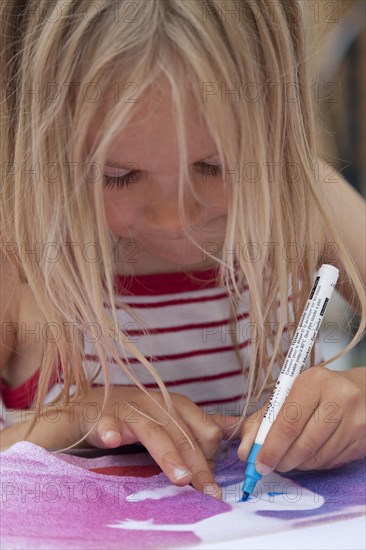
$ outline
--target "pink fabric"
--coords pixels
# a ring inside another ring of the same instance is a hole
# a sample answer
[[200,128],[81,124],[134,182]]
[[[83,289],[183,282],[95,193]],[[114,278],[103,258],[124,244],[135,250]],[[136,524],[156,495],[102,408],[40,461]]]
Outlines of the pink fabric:
[[289,530],[306,525],[332,521],[364,514],[365,488],[365,461],[361,460],[328,472],[293,472],[282,475],[274,473],[261,480],[252,498],[246,503],[239,502],[245,467],[237,458],[238,441],[223,445],[216,467],[216,478],[223,492],[222,502],[200,493],[190,486],[180,487],[173,486],[151,457],[146,453],[109,455],[97,458],[88,458],[61,453],[50,452],[28,442],[20,442],[0,454],[1,494],[0,516],[1,520],[0,549],[88,549],[119,549],[172,548],[196,545],[202,542],[225,541],[271,532]]

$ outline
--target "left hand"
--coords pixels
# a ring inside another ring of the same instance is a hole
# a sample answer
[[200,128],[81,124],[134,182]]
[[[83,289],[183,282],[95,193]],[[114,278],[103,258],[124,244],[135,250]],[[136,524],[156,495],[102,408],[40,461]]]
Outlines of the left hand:
[[[366,431],[366,394],[364,382],[365,369],[360,367],[341,372],[332,371],[324,367],[312,367],[305,371],[296,379],[286,400],[273,423],[256,460],[256,467],[263,476],[274,470],[285,472],[295,468],[302,470],[335,468],[351,461],[364,457],[366,453],[365,437]],[[248,417],[242,426],[242,442],[238,450],[239,460],[246,460],[256,436],[261,421],[267,406],[268,401],[257,413]],[[259,463],[268,467],[261,471]]]

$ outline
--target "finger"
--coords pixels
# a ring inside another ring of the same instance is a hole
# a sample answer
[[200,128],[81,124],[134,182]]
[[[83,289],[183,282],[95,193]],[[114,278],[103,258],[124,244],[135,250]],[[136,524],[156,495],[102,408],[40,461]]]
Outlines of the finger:
[[194,450],[185,436],[180,432],[176,426],[166,425],[162,428],[153,422],[149,421],[141,422],[135,430],[137,436],[172,482],[178,485],[187,485],[189,482],[197,490],[213,496],[218,499],[221,499],[221,493],[220,489],[215,481],[214,476],[201,450],[188,426],[181,420],[179,423],[194,445]]
[[200,408],[191,402],[189,407],[185,407],[181,409],[180,423],[184,422],[192,434],[201,449],[204,456],[208,462],[214,461],[218,450],[224,437],[232,433],[234,424],[240,421],[240,417],[225,417],[219,414],[205,414]]
[[254,413],[248,416],[242,426],[241,432],[241,436],[242,440],[239,446],[237,453],[239,460],[246,461],[248,457],[256,437],[259,427],[264,415],[267,408],[268,400],[263,406]]
[[[306,371],[296,379],[288,396],[279,411],[266,437],[265,441],[258,454],[256,461],[256,468],[258,472],[264,475],[275,469],[287,453],[289,449],[302,432],[309,419],[318,408],[320,400],[320,385],[309,384]],[[273,412],[269,411],[269,422]]]
[[[201,409],[190,401],[190,407],[181,407],[182,415],[177,418],[179,424],[195,445],[194,450],[185,437],[174,424],[165,425],[173,439],[177,444],[177,448],[183,457],[192,474],[192,483],[193,487],[200,491],[215,497],[216,498],[221,498],[221,492],[214,478],[215,460],[217,452],[223,439],[223,431],[219,425],[212,419],[212,415],[207,415],[203,419]],[[223,422],[227,427],[230,422]]]
[[170,480],[173,483],[179,486],[187,485],[192,479],[192,473],[189,468],[170,435],[166,430],[166,426],[162,427],[158,424],[152,421],[142,418],[139,422],[130,425],[130,430],[133,431],[138,440],[144,445],[150,454]]
[[[221,431],[221,436],[218,445],[214,445],[213,451],[209,449],[209,445],[202,445],[202,439],[193,431],[194,434],[198,443],[201,447],[211,472],[214,476],[217,460],[221,459],[221,446],[222,440],[231,437],[235,437],[236,434],[240,435],[240,431],[242,422],[242,417],[238,416],[226,416],[214,413],[216,414],[210,414],[210,419]],[[207,425],[207,420],[204,419],[205,425]]]
[[300,435],[288,449],[285,455],[276,466],[276,470],[280,472],[286,472],[297,467],[307,461],[312,459],[313,465],[324,456],[332,456],[339,451],[339,444],[343,446],[344,436],[338,428],[340,427],[340,420],[332,419],[332,422],[327,422],[328,413],[322,408],[318,407],[308,421],[302,431]]
[[202,425],[196,424],[191,424],[191,431],[185,430],[192,439],[197,445],[194,452],[191,447],[182,442],[182,453],[186,456],[186,460],[189,465],[193,475],[192,485],[197,489],[203,492],[210,493],[220,492],[214,476],[216,461],[216,457],[223,439],[223,431],[211,418],[202,429]]
[[345,437],[345,429],[342,422],[338,430],[323,444],[315,454],[307,459],[296,467],[300,470],[305,470],[322,469],[326,467],[326,464],[334,464],[336,459],[340,454],[345,454],[353,445],[349,438]]
[[104,415],[96,423],[92,432],[86,439],[87,443],[94,447],[101,448],[114,448],[123,445],[134,443],[137,441],[136,436],[130,432],[126,426],[118,419],[110,415]]
[[226,439],[237,434],[239,436],[243,420],[241,416],[227,416],[220,414],[216,413],[209,416],[221,429],[223,435],[223,439]]
[[352,461],[357,460],[363,458],[365,453],[364,448],[360,450],[360,446],[355,442],[353,445],[347,446],[344,448],[342,452],[328,462],[324,463],[321,467],[321,469],[332,469],[340,467]]
[[[191,405],[189,408],[184,408],[184,418],[191,428],[194,437],[202,451],[212,476],[214,476],[217,456],[222,439],[226,439],[231,436],[240,431],[240,426],[243,418],[239,416],[231,416],[220,413],[209,414],[203,411],[199,407],[195,407]],[[194,428],[203,424],[202,431]],[[217,426],[220,430],[217,431]]]

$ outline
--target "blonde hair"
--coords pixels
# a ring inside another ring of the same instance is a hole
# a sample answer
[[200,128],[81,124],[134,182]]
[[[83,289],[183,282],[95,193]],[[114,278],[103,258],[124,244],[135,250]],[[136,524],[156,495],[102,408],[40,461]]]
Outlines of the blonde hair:
[[[151,85],[158,86],[157,75],[165,74],[171,86],[181,158],[179,178],[180,215],[186,224],[185,198],[189,192],[197,199],[187,168],[186,136],[184,130],[188,94],[193,96],[218,148],[222,166],[227,166],[223,186],[228,195],[228,220],[222,251],[236,251],[219,258],[218,282],[227,289],[233,312],[232,323],[236,323],[244,283],[250,288],[249,326],[260,330],[260,337],[252,340],[244,419],[251,398],[259,399],[265,388],[273,386],[272,369],[275,361],[284,361],[281,337],[290,317],[288,280],[300,283],[292,289],[293,325],[297,325],[327,244],[325,235],[330,234],[338,248],[343,277],[347,276],[362,306],[361,323],[351,342],[325,365],[349,351],[358,342],[365,326],[364,284],[329,215],[329,211],[312,168],[317,161],[305,26],[305,5],[300,1],[192,0],[145,0],[126,1],[94,0],[91,8],[89,0],[50,0],[6,1],[1,6],[1,71],[3,100],[1,104],[1,159],[5,169],[1,186],[1,241],[14,247],[8,258],[16,265],[22,285],[27,283],[48,323],[54,339],[47,339],[35,402],[43,404],[59,354],[64,378],[62,391],[52,403],[71,402],[86,398],[91,384],[83,363],[83,334],[87,325],[97,323],[101,336],[94,343],[105,376],[105,407],[110,390],[109,355],[141,390],[146,391],[119,355],[104,305],[107,301],[117,327],[111,251],[116,244],[104,218],[102,177],[85,173],[85,167],[103,167],[109,145],[131,116],[137,98]],[[126,94],[108,105],[98,126],[103,139],[88,151],[85,138],[100,112],[99,101],[88,99],[96,93],[102,96],[113,88]],[[169,415],[174,415],[170,396],[153,366],[120,328],[118,342],[145,366],[159,385]],[[21,255],[21,251],[54,243],[62,252],[57,262]],[[69,243],[94,243],[101,254],[99,262],[87,262]],[[67,323],[78,323],[75,338],[70,344],[65,331],[56,330]],[[287,258],[291,246],[301,253],[301,258]],[[56,178],[44,171],[57,168]],[[257,255],[248,259],[250,245]],[[127,6],[136,6],[136,12],[127,11]],[[75,385],[75,394],[70,396],[70,386]]]

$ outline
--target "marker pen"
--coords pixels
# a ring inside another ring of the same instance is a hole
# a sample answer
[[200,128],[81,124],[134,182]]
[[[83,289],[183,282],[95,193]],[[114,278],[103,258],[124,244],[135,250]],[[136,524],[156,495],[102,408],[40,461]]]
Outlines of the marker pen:
[[303,370],[319,330],[327,306],[339,276],[339,270],[330,264],[322,264],[315,277],[315,281],[306,304],[274,389],[247,461],[247,467],[245,473],[245,480],[242,486],[243,495],[241,500],[246,501],[255,488],[257,482],[262,476],[255,470],[255,461],[258,453],[280,409],[289,393],[295,379]]

